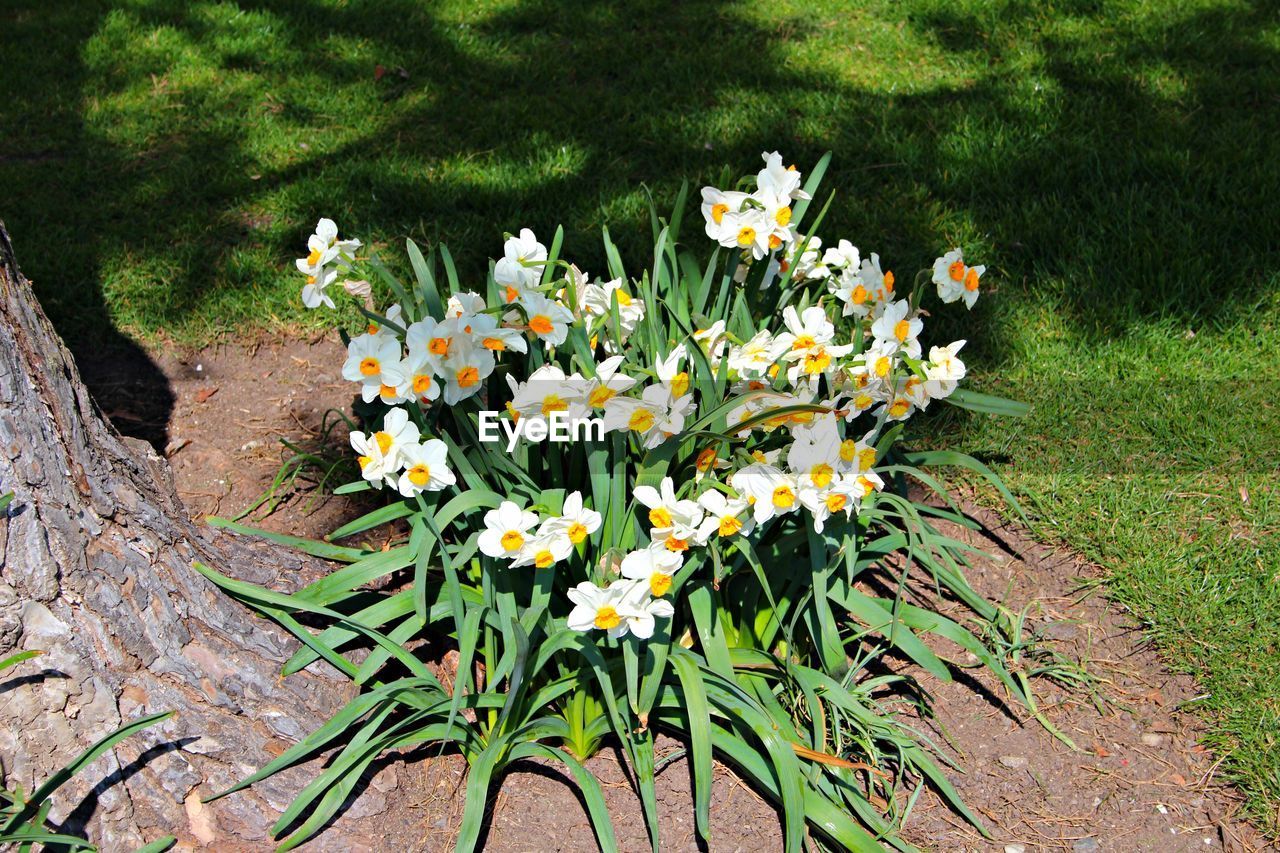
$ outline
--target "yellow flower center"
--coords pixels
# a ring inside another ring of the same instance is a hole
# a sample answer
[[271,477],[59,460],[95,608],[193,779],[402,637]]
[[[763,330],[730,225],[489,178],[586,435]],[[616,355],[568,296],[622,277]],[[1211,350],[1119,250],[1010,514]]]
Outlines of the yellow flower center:
[[607,605],[598,610],[594,620],[595,627],[603,630],[607,630],[615,628],[622,622],[621,617],[613,606]]
[[507,286],[505,289],[504,294],[505,301],[509,304],[515,302],[519,297],[519,291],[515,288],[511,286]]
[[873,369],[876,375],[882,378],[888,375],[891,369],[892,365],[891,359],[887,356],[882,355],[876,359]]
[[745,247],[752,245],[755,241],[756,235],[756,230],[748,226],[744,226],[738,233],[737,238],[738,245]]
[[566,533],[568,537],[573,544],[580,544],[586,538],[588,531],[585,525],[580,522],[573,522],[567,529]]
[[559,411],[567,411],[569,405],[556,394],[551,394],[544,397],[541,410],[542,414],[549,417],[552,412]]
[[783,485],[775,488],[772,494],[772,502],[775,507],[786,509],[794,505],[795,501],[795,493],[789,486]]
[[554,327],[550,318],[546,315],[536,315],[529,320],[529,328],[538,335],[545,336],[552,334]]
[[388,453],[393,443],[393,437],[388,433],[384,431],[379,431],[374,433],[373,437],[381,452],[384,455]]
[[380,361],[373,357],[365,357],[360,363],[359,369],[362,375],[367,376],[377,375],[380,371]]
[[725,537],[734,535],[743,527],[742,523],[736,516],[725,516],[720,519],[718,531],[720,536]]
[[846,462],[852,462],[857,453],[856,442],[852,439],[845,439],[841,444],[839,452],[840,458]]
[[843,510],[847,502],[847,496],[839,492],[828,495],[825,502],[828,510],[833,513]]
[[673,519],[670,512],[665,507],[657,507],[650,510],[648,514],[649,520],[653,528],[670,528],[673,524]]
[[605,386],[600,386],[592,391],[588,397],[589,404],[594,408],[601,408],[611,399],[616,395],[616,391]]
[[851,300],[855,305],[860,305],[866,302],[869,295],[866,289],[862,284],[858,284],[851,293]]
[[979,284],[979,277],[977,273],[974,269],[970,268],[966,274],[964,286],[966,290],[972,292],[978,290]]
[[309,254],[306,260],[309,266],[313,266],[317,264],[321,258],[323,253],[318,249],[312,249]]
[[673,376],[671,383],[671,392],[673,397],[677,398],[683,396],[689,390],[690,379],[687,372],[682,371]]
[[899,342],[905,342],[910,334],[910,322],[904,318],[894,325],[894,335]]
[[669,537],[663,542],[668,551],[677,552],[682,552],[688,550],[689,546],[688,540],[673,537]]
[[875,447],[866,447],[859,452],[859,466],[864,470],[871,469],[875,465],[877,454]]
[[427,374],[419,374],[414,376],[412,385],[414,393],[420,396],[428,393],[432,384],[432,377]]
[[482,346],[486,349],[493,351],[501,352],[506,350],[506,343],[500,338],[489,337],[483,339]]
[[959,282],[963,280],[965,276],[966,268],[963,262],[959,261],[955,261],[948,266],[948,276],[954,281]]
[[795,338],[792,345],[792,350],[797,351],[811,348],[816,345],[816,340],[812,335],[802,334]]
[[645,432],[652,428],[655,422],[656,418],[653,412],[643,408],[638,408],[630,417],[628,423],[628,428],[633,431],[638,432]]
[[406,472],[412,484],[419,487],[423,487],[427,485],[430,479],[430,470],[427,464],[419,463],[410,468]]
[[385,397],[383,398],[389,397],[393,398],[397,396],[397,391],[395,387],[384,383],[380,385],[380,396]]
[[465,366],[456,372],[457,381],[460,387],[465,388],[473,386],[479,382],[479,372],[477,367],[473,366]]
[[717,224],[721,223],[724,215],[729,209],[729,205],[722,203],[712,205],[711,214],[713,221]]
[[669,575],[664,574],[660,572],[654,572],[650,578],[650,586],[652,597],[660,597],[666,594],[670,589],[674,579]]
[[782,239],[776,235],[770,235],[769,240],[769,247],[772,249],[776,249],[782,245]]
[[512,529],[505,532],[500,538],[500,543],[506,551],[510,552],[515,551],[522,547],[525,541],[524,535],[520,531]]
[[883,279],[884,283],[884,288],[886,292],[891,294],[893,292],[895,279],[893,272],[889,271],[884,273]]
[[373,461],[372,457],[368,456],[358,456],[358,462],[362,471]]
[[633,301],[632,297],[622,289],[620,287],[614,291],[616,294],[618,302],[620,306],[630,306]]
[[787,226],[791,220],[792,216],[792,211],[790,207],[784,207],[779,209],[775,214],[775,220],[779,226]]
[[375,334],[379,331],[379,327],[377,323],[370,322],[366,327],[366,332],[371,335]]
[[695,466],[698,471],[705,472],[710,470],[717,456],[715,447],[709,447],[701,451],[695,461]]
[[537,568],[546,568],[552,565],[555,561],[554,556],[550,550],[544,549],[536,554],[534,563]]
[[431,353],[438,356],[448,356],[451,339],[447,338],[433,338],[429,343],[428,348]]
[[894,417],[901,417],[910,407],[910,402],[904,399],[898,397],[891,405],[889,411],[890,415]]
[[814,484],[819,488],[825,488],[832,481],[834,473],[832,466],[826,463],[818,463],[811,468],[810,473],[810,477]]
[[815,350],[806,354],[804,362],[804,368],[805,372],[812,375],[822,373],[829,367],[831,360],[830,355],[824,350]]
[[867,394],[859,394],[854,400],[854,407],[861,411],[868,408],[873,404],[874,400]]

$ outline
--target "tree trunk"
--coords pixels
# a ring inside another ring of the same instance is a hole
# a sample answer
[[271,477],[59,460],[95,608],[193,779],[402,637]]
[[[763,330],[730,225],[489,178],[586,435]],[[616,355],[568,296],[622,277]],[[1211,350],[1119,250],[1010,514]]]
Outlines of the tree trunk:
[[[18,270],[7,233],[0,222],[0,493],[16,493],[5,518],[0,517],[0,659],[16,649],[43,649],[45,654],[0,677],[0,751],[7,780],[30,790],[95,739],[145,713],[176,709],[178,715],[124,742],[58,793],[52,819],[68,830],[83,830],[106,851],[124,850],[169,833],[185,846],[232,850],[268,848],[268,829],[307,774],[281,776],[206,806],[200,799],[231,784],[313,728],[352,694],[350,682],[316,669],[281,680],[278,672],[294,641],[218,591],[190,567],[197,560],[244,580],[292,588],[325,572],[325,566],[286,549],[193,525],[177,495],[168,465],[147,444],[122,436],[101,416],[81,381],[76,367]],[[341,820],[320,839],[319,847],[347,850],[366,847],[365,836]]]

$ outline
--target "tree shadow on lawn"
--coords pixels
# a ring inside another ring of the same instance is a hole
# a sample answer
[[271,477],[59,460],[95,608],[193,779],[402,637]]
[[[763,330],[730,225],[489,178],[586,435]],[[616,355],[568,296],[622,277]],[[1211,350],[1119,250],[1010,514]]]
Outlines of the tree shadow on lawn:
[[[955,242],[990,264],[1002,297],[961,318],[940,318],[937,332],[976,338],[970,353],[993,364],[1009,356],[993,317],[1046,301],[1064,310],[1083,345],[1146,322],[1228,322],[1253,308],[1276,285],[1280,142],[1280,80],[1271,3],[1126,18],[1089,2],[1050,18],[1033,4],[904,4],[896,36],[855,29],[852,43],[822,41],[835,22],[808,14],[770,20],[726,2],[616,4],[531,2],[463,16],[408,2],[186,4],[162,1],[57,11],[33,2],[10,13],[17,43],[43,47],[29,67],[6,75],[17,96],[13,136],[0,149],[20,251],[47,309],[84,363],[127,340],[113,331],[108,309],[165,328],[204,311],[211,329],[234,330],[249,306],[296,294],[287,266],[317,215],[334,214],[346,230],[390,243],[394,255],[403,236],[450,243],[466,279],[477,279],[500,246],[500,232],[529,225],[545,236],[561,221],[569,231],[566,250],[590,269],[603,269],[597,226],[608,223],[634,270],[650,255],[642,181],[665,210],[685,177],[695,186],[756,167],[760,150],[778,148],[804,168],[829,148],[837,154],[824,189],[839,191],[823,235],[846,235],[907,277]],[[825,53],[862,52],[874,68],[894,46],[961,72],[950,82],[859,85],[843,65],[800,60],[816,44]],[[359,121],[339,128],[314,99],[273,95],[293,79],[336,100],[365,102]],[[282,158],[250,123],[265,111],[285,134],[312,129],[296,156]],[[196,82],[171,83],[192,54],[211,66]],[[372,59],[392,70],[375,82]],[[701,242],[692,219],[685,240]]]

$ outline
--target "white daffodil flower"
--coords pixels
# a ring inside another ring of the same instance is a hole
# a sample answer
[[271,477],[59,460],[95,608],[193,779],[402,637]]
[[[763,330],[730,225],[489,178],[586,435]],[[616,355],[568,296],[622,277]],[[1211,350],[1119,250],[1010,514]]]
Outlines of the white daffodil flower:
[[447,445],[439,439],[431,439],[420,444],[406,444],[400,448],[400,460],[405,469],[398,480],[398,490],[404,497],[410,497],[424,491],[439,491],[456,483],[456,477],[447,464]]
[[807,237],[796,233],[794,242],[784,252],[779,270],[782,274],[792,270],[792,278],[797,281],[804,280],[820,280],[830,277],[832,272],[822,260],[822,240],[815,235]]
[[421,403],[427,403],[440,397],[440,385],[436,380],[433,366],[426,350],[411,351],[400,363],[398,368],[402,381],[397,390],[398,395],[404,399],[413,399]]
[[675,574],[683,565],[683,556],[680,552],[656,548],[648,548],[631,552],[624,557],[620,565],[620,572],[624,578],[646,584],[649,592],[654,598],[661,598],[671,589]]
[[637,486],[634,491],[634,496],[639,503],[648,508],[648,520],[654,530],[667,529],[675,529],[682,535],[678,538],[689,538],[701,522],[703,511],[696,501],[677,497],[672,477],[665,477],[657,489],[648,485]]
[[698,503],[704,510],[705,514],[698,531],[699,537],[705,543],[713,535],[727,538],[737,534],[749,535],[755,527],[754,517],[748,513],[749,505],[745,498],[729,498],[716,489],[710,489],[699,496]]
[[915,316],[910,316],[911,307],[907,299],[888,303],[879,318],[872,324],[871,331],[877,344],[896,345],[910,358],[920,358],[921,348],[918,337],[923,329],[923,321]]
[[859,268],[861,263],[859,250],[849,240],[841,239],[836,246],[829,247],[823,255],[822,263],[834,270],[852,270],[856,272]]
[[926,376],[925,391],[930,398],[939,399],[949,396],[966,374],[966,367],[957,354],[965,344],[966,340],[959,340],[945,347],[933,346],[930,351],[929,359],[924,366]]
[[332,219],[322,218],[318,221],[315,231],[308,239],[307,243],[309,254],[305,261],[312,267],[326,266],[332,263],[337,263],[339,267],[345,269],[353,258],[355,251],[363,244],[357,239],[340,240],[338,234],[338,228]]
[[368,435],[361,431],[351,431],[349,438],[351,446],[357,454],[357,460],[361,470],[361,477],[370,482],[375,488],[380,489],[385,485],[396,487],[397,453],[392,456],[392,444],[389,436],[384,433],[376,433]]
[[870,441],[874,436],[874,429],[859,439],[847,438],[841,442],[838,452],[838,467],[842,476],[851,476],[855,477],[866,471],[871,470],[877,461],[877,451]]
[[727,214],[738,213],[748,196],[746,192],[728,191],[722,191],[713,187],[708,186],[702,188],[701,193],[702,200],[700,208],[705,221],[705,232],[711,239],[719,241],[724,219]]
[[858,278],[870,296],[873,305],[879,305],[893,300],[895,280],[894,274],[890,271],[882,271],[878,254],[872,253],[869,258],[864,258],[858,272]]
[[651,596],[649,583],[630,581],[631,587],[624,591],[624,595],[619,611],[626,622],[629,631],[639,639],[647,639],[651,637],[656,627],[656,618],[670,618],[674,613],[674,607],[669,600],[662,598],[655,598]]
[[813,482],[801,482],[799,495],[801,503],[813,518],[815,532],[823,532],[827,520],[833,515],[843,511],[847,520],[857,507],[859,498],[864,494],[862,487],[856,479],[833,479],[823,486]]
[[521,302],[527,313],[529,330],[549,347],[561,344],[566,340],[569,327],[574,324],[575,319],[571,311],[560,303],[534,291],[529,291],[522,296]]
[[429,317],[412,324],[406,329],[405,344],[410,354],[426,353],[429,360],[438,375],[446,376],[445,363],[455,350],[454,337],[459,333],[455,320],[438,321]]
[[634,610],[625,604],[626,596],[636,585],[635,581],[618,580],[603,589],[588,581],[582,582],[566,593],[575,606],[568,616],[567,625],[570,629],[581,632],[604,629],[611,638],[619,638],[626,635],[632,627],[621,611]]
[[[627,290],[622,279],[618,278],[602,283],[584,283],[579,289],[578,296],[580,308],[587,315],[598,318],[608,318],[612,316],[612,302],[616,295],[619,311],[619,324],[624,337],[633,332],[645,315],[645,304],[642,300],[634,298]],[[606,326],[606,333],[612,330]]]
[[624,356],[618,355],[607,358],[596,366],[596,376],[584,380],[582,395],[588,405],[594,409],[603,409],[608,402],[619,394],[628,391],[637,384],[637,379],[618,372],[624,360]]
[[688,353],[683,343],[676,345],[666,356],[655,364],[655,371],[659,380],[667,385],[673,398],[681,398],[689,392],[690,380],[689,375],[682,367],[683,361],[688,357]]
[[796,477],[769,464],[755,463],[736,471],[730,478],[730,483],[736,491],[745,496],[752,508],[755,521],[761,523],[797,510],[799,485]]
[[641,399],[617,396],[607,401],[604,408],[603,427],[606,432],[625,430],[636,433],[644,448],[652,449],[683,430],[686,418],[692,411],[694,404],[690,394],[674,399],[670,388],[662,385],[649,385],[644,391]]
[[762,158],[767,166],[757,174],[757,185],[760,190],[770,192],[776,195],[794,200],[810,199],[810,195],[801,189],[802,175],[794,166],[784,167],[780,152],[762,152]]
[[483,518],[485,529],[478,538],[478,546],[481,553],[494,558],[515,558],[530,539],[529,531],[538,524],[538,517],[536,513],[524,509],[510,500],[502,502],[498,508],[488,511]]
[[481,315],[486,307],[485,299],[481,294],[471,291],[464,291],[449,296],[444,313],[447,319],[457,318],[467,315]]
[[539,534],[559,532],[574,546],[580,544],[590,535],[600,528],[602,521],[601,513],[585,507],[582,492],[576,491],[566,496],[560,515],[543,522],[539,529]]
[[794,306],[788,305],[783,312],[783,318],[786,331],[777,336],[778,347],[783,351],[802,352],[818,345],[833,344],[835,331],[834,326],[827,318],[825,310],[819,306],[811,306],[798,313]]
[[853,345],[840,345],[816,344],[802,350],[795,349],[793,344],[793,348],[784,354],[783,359],[790,364],[787,373],[788,379],[794,384],[815,379],[828,374],[839,365],[836,360],[852,353]]
[[492,353],[480,347],[470,346],[458,350],[445,362],[444,383],[442,398],[444,403],[451,406],[480,392],[483,387],[483,381],[494,371],[495,363]]
[[730,347],[727,355],[730,369],[745,379],[756,378],[763,379],[782,353],[782,347],[770,331],[766,329],[756,333],[753,337],[740,346]]
[[952,303],[962,299],[967,308],[971,309],[978,298],[980,277],[985,273],[985,266],[966,266],[961,248],[955,248],[936,260],[933,267],[932,281],[936,285],[939,298],[945,303]]
[[558,529],[540,530],[536,535],[527,541],[509,565],[513,568],[532,566],[539,569],[548,568],[569,557],[573,550],[573,545],[563,531]]
[[792,216],[791,199],[786,196],[780,196],[766,190],[759,190],[751,196],[762,208],[765,221],[769,223],[768,248],[772,250],[795,241],[795,232],[790,226]]
[[556,364],[546,364],[534,371],[525,383],[516,383],[508,374],[508,382],[512,387],[513,395],[507,409],[520,417],[535,417],[550,418],[553,412],[563,412],[571,419],[589,416],[589,411],[583,395],[587,385],[579,374],[566,375]]
[[396,338],[387,336],[364,334],[351,339],[348,345],[348,354],[342,369],[342,376],[349,381],[361,383],[365,388],[372,387],[375,396],[380,385],[389,385],[393,387],[399,384],[402,378],[398,369],[401,357],[401,344]]
[[306,308],[314,309],[322,305],[332,309],[337,307],[326,291],[329,286],[336,280],[338,273],[337,269],[320,267],[309,271],[304,269],[303,271],[307,276],[307,281],[301,292],[301,300]]
[[843,303],[842,317],[855,316],[862,318],[869,316],[876,304],[872,294],[865,285],[857,268],[845,269],[839,276],[830,279],[828,285],[829,292]]
[[504,257],[498,260],[494,269],[494,279],[502,291],[504,303],[510,304],[522,299],[528,290],[536,286],[541,280],[548,255],[546,247],[538,241],[532,230],[523,227],[518,235],[510,238],[504,243]]
[[750,206],[740,212],[724,214],[716,239],[721,246],[749,251],[755,260],[761,259],[771,251],[770,238],[774,231],[773,223],[760,208]]

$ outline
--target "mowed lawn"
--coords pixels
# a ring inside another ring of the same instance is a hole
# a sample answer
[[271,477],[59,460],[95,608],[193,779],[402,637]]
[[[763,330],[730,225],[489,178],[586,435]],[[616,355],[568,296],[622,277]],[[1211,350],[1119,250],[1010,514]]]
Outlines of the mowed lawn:
[[1213,723],[1213,742],[1264,827],[1280,827],[1280,412],[1280,6],[1236,0],[1104,0],[604,3],[370,0],[221,2],[8,0],[0,11],[0,212],[44,304],[75,352],[98,355],[122,333],[149,343],[199,344],[224,336],[297,333],[320,327],[300,309],[293,259],[320,214],[396,256],[405,237],[449,244],[465,277],[478,280],[507,230],[567,228],[566,252],[591,272],[604,268],[597,227],[606,223],[635,269],[647,262],[646,192],[669,205],[682,179],[709,181],[757,169],[761,150],[778,148],[804,168],[829,148],[836,153],[826,188],[839,191],[822,234],[877,252],[904,281],[952,244],[989,266],[990,291],[973,313],[933,323],[933,341],[966,336],[974,386],[1033,402],[1033,415],[1017,423],[946,415],[928,420],[929,440],[972,449],[993,461],[1025,500],[1041,536],[1064,542],[1110,570],[1109,592],[1148,625],[1171,667],[1195,673],[1204,693],[1192,704]]

